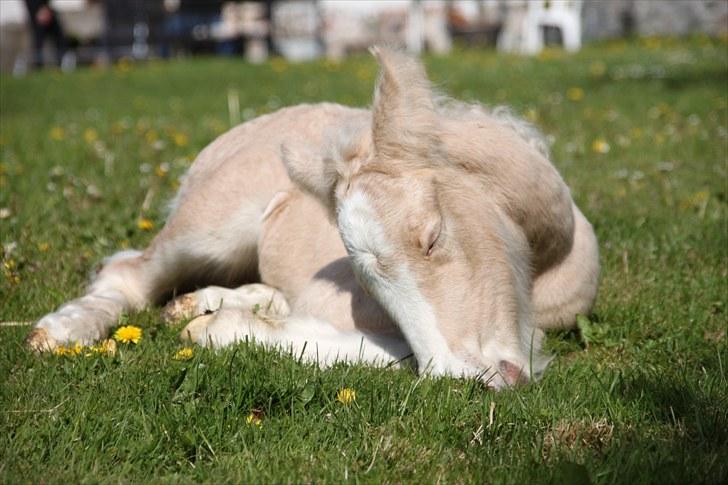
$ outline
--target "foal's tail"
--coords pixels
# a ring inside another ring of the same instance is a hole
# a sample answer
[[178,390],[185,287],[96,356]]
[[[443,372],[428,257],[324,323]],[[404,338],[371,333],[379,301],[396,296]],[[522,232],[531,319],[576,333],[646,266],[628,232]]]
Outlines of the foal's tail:
[[599,271],[599,253],[597,240],[591,225],[577,207],[573,205],[575,225],[574,242],[570,253],[565,259],[537,277],[533,285],[533,306],[536,325],[541,328],[560,328],[574,325],[577,314],[588,314],[591,310],[597,295]]

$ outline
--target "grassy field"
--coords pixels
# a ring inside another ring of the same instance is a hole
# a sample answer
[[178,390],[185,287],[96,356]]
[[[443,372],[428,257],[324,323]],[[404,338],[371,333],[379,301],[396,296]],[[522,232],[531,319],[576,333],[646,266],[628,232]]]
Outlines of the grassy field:
[[[650,39],[590,46],[574,57],[550,51],[535,59],[500,57],[493,53],[468,51],[425,60],[433,81],[458,98],[510,105],[538,124],[553,139],[553,158],[600,238],[603,275],[596,311],[576,331],[551,333],[546,347],[556,357],[540,383],[495,394],[470,381],[420,378],[409,370],[382,370],[343,365],[323,371],[287,356],[245,344],[219,352],[195,348],[191,360],[175,360],[179,329],[163,326],[157,307],[122,319],[144,329],[139,344],[121,345],[116,356],[35,356],[22,347],[28,326],[0,326],[0,482],[303,482],[584,483],[725,483],[728,479],[727,211],[728,181],[728,44],[724,41]],[[3,246],[0,282],[0,321],[31,321],[81,292],[90,272],[103,257],[124,247],[143,247],[163,223],[166,203],[197,152],[233,123],[289,104],[327,100],[356,105],[368,105],[376,71],[373,59],[359,56],[340,64],[321,62],[293,66],[278,60],[259,66],[217,59],[116,66],[109,70],[85,69],[66,75],[46,71],[20,79],[0,79],[0,236]],[[356,391],[356,400],[344,405],[336,396],[344,387]],[[240,115],[227,105],[237,95]]]

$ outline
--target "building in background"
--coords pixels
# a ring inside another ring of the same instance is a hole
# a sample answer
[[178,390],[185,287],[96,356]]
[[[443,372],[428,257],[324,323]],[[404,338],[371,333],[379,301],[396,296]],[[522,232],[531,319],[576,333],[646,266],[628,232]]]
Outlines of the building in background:
[[[578,50],[582,41],[634,35],[685,35],[694,33],[723,34],[728,30],[728,0],[620,0],[598,1],[564,0],[396,0],[369,2],[354,0],[246,1],[214,0],[50,0],[80,64],[107,63],[123,58],[140,59],[198,54],[243,56],[254,63],[279,53],[290,60],[304,60],[324,56],[340,58],[379,42],[401,44],[414,53],[425,50],[437,53],[447,53],[455,41],[472,47],[488,46],[515,53],[535,54],[546,44],[559,44],[570,50]],[[28,18],[24,0],[0,0],[0,67],[3,72],[23,73],[29,66],[32,54]]]

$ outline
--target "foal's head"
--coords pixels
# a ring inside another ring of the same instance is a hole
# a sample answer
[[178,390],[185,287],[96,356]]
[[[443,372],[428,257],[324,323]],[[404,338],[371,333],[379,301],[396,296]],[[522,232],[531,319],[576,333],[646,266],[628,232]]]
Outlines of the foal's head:
[[360,284],[386,309],[410,343],[421,368],[440,373],[482,375],[496,385],[518,382],[543,369],[544,361],[539,357],[540,333],[531,326],[530,292],[533,267],[528,229],[524,229],[507,198],[519,182],[512,167],[502,169],[476,159],[483,153],[501,152],[502,158],[544,158],[517,129],[477,108],[452,104],[447,109],[433,94],[421,63],[402,54],[384,49],[372,49],[382,68],[375,90],[371,119],[366,125],[340,126],[326,150],[293,142],[283,147],[283,155],[291,180],[326,204],[338,227]]

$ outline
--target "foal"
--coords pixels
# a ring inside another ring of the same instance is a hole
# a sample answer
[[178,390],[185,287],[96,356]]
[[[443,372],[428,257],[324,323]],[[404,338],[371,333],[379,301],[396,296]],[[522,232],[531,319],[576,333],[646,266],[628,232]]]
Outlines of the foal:
[[[165,310],[166,319],[192,319],[181,334],[201,345],[224,346],[249,337],[268,346],[281,346],[324,365],[338,360],[384,364],[413,355],[420,371],[437,375],[476,376],[496,388],[538,377],[548,362],[540,353],[542,329],[574,325],[576,314],[589,312],[596,296],[599,270],[597,241],[591,226],[573,202],[568,188],[549,160],[545,144],[536,129],[505,111],[457,102],[434,94],[420,62],[396,51],[374,48],[380,71],[371,111],[332,104],[302,105],[284,109],[242,124],[218,138],[200,153],[179,190],[165,226],[145,251],[124,251],[109,258],[85,294],[39,320],[27,340],[32,349],[45,350],[67,342],[89,343],[107,336],[121,312],[155,303],[182,287],[218,284],[175,299]],[[241,283],[252,283],[259,274],[259,283],[227,289]]]

